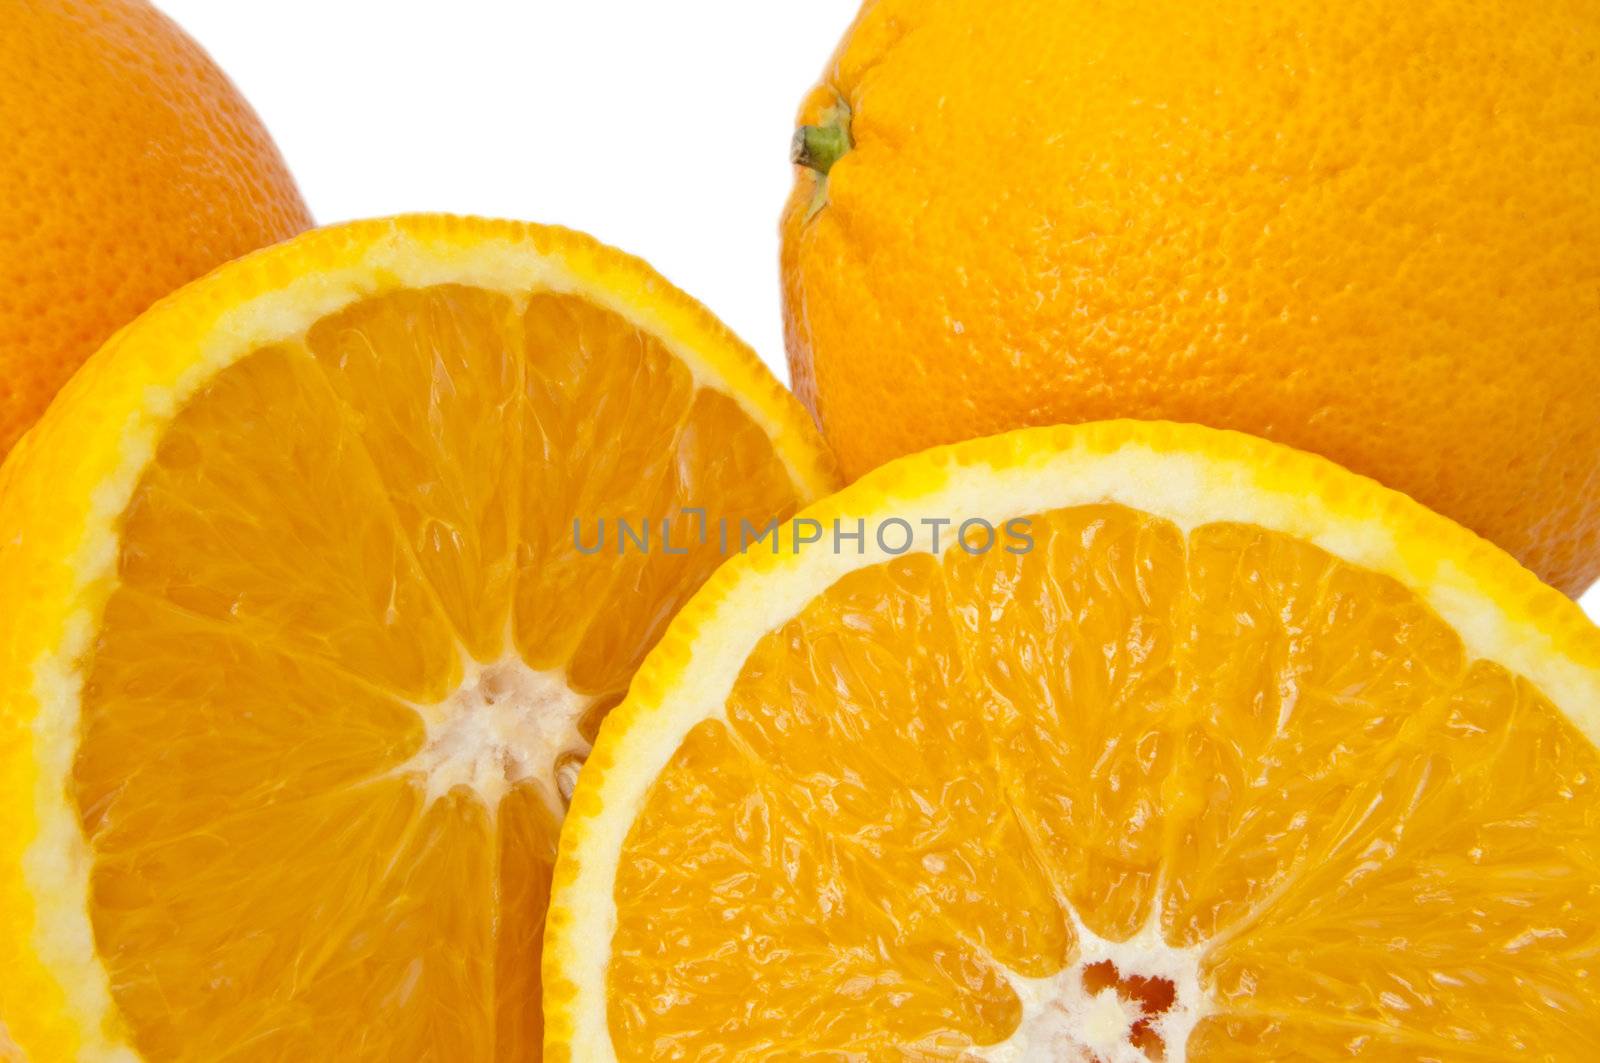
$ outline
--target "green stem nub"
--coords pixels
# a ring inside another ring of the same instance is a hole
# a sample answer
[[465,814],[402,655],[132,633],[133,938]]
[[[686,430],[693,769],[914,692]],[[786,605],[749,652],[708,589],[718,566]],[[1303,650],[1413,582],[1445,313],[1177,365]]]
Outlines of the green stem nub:
[[794,163],[810,168],[825,177],[834,165],[852,147],[848,130],[841,125],[808,126],[797,128],[791,147],[791,159]]

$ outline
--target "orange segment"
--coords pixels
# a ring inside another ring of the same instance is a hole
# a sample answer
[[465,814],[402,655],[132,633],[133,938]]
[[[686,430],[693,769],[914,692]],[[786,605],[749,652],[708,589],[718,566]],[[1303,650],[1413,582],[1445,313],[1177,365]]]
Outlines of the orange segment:
[[[933,558],[925,556],[851,573],[804,613],[759,644],[727,702],[729,724],[751,756],[773,775],[773,785],[823,837],[838,839],[835,859],[852,867],[850,878],[880,882],[884,895],[912,895],[918,903],[897,915],[915,932],[930,925],[939,937],[1038,975],[1055,969],[1067,947],[1070,931],[1050,900],[1050,884],[1016,816],[993,814],[1006,803],[1009,781],[995,760],[984,718],[986,706],[970,683],[966,654],[951,620],[956,604],[947,598]],[[929,879],[930,870],[941,886],[925,891],[906,888]]]
[[[1458,675],[1450,690],[1409,720],[1366,761],[1365,779],[1337,818],[1335,835],[1259,916],[1233,930],[1211,959],[1219,995],[1244,1019],[1282,1024],[1274,1038],[1293,1044],[1292,1030],[1308,1027],[1355,1037],[1360,1029],[1403,1029],[1402,1044],[1435,1050],[1461,1041],[1460,1028],[1494,1031],[1486,1040],[1502,1058],[1565,1049],[1569,1058],[1586,1058],[1600,1048],[1593,1017],[1600,995],[1593,982],[1600,941],[1600,844],[1595,840],[1600,791],[1600,756],[1530,683],[1480,660]],[[1389,930],[1352,940],[1349,926]],[[1403,814],[1378,819],[1370,809],[1398,808]]]
[[[708,1025],[737,1025],[736,1037],[720,1043],[737,1054],[798,1058],[819,1047],[870,1054],[884,1044],[949,1042],[964,1029],[1004,1029],[1015,1022],[1016,1008],[992,967],[941,927],[900,924],[880,903],[890,882],[866,862],[841,853],[841,844],[811,823],[718,721],[697,726],[662,775],[618,876],[618,891],[638,902],[616,931],[608,980],[609,1020],[621,1051],[692,1055],[720,1042],[706,1037]],[[702,916],[723,909],[735,898],[739,907],[731,924]],[[746,943],[731,952],[729,938]]]
[[370,453],[348,425],[315,363],[289,346],[251,353],[211,380],[171,423],[125,512],[117,571],[122,583],[180,608],[233,626],[241,639],[270,642],[321,659],[405,697],[432,701],[450,690],[456,666],[448,620],[439,608],[437,596],[401,536]]
[[[456,789],[431,804],[415,824],[405,846],[394,852],[374,899],[318,972],[310,972],[295,1001],[309,1018],[288,1038],[279,1027],[263,1023],[254,1037],[233,1041],[263,1059],[276,1052],[299,1058],[393,1058],[486,1060],[493,1058],[495,1042],[495,848],[491,812],[474,794]],[[381,1029],[374,1024],[373,1016],[385,1017]]]
[[[390,779],[333,791],[319,800],[251,809],[204,824],[202,828],[136,847],[95,852],[91,908],[97,950],[106,958],[112,993],[144,1059],[215,1059],[267,1031],[308,1035],[315,1024],[339,1017],[328,1001],[313,1002],[307,993],[331,957],[337,956],[371,912],[382,909],[392,882],[388,876],[421,814],[421,796],[401,779]],[[309,917],[287,923],[270,915],[291,905]]]
[[[686,366],[653,337],[606,310],[571,296],[541,293],[532,298],[525,313],[530,433],[524,443],[526,479],[516,617],[517,646],[536,668],[565,663],[573,688],[598,696],[620,697],[632,672],[678,607],[726,552],[718,527],[725,521],[736,536],[742,520],[763,526],[776,515],[793,512],[793,488],[763,429],[725,395],[696,386]],[[596,454],[593,462],[579,467],[563,458],[574,451]],[[637,605],[623,611],[608,606],[619,596]],[[552,497],[570,500],[563,506],[551,506]]]
[[464,645],[479,661],[496,658],[504,647],[512,584],[520,434],[523,419],[518,395],[522,368],[514,301],[504,294],[451,285],[372,298],[321,320],[308,332],[307,343],[339,395],[349,421],[374,460],[405,541]]
[[292,816],[344,790],[367,783],[406,762],[425,742],[425,730],[415,711],[400,700],[309,657],[301,657],[245,639],[212,620],[195,616],[125,587],[108,604],[99,644],[87,673],[74,785],[86,830],[100,853],[132,852],[205,832],[218,822],[272,807]]
[[[1404,810],[1408,800],[1380,789],[1381,771],[1407,744],[1437,746],[1446,736],[1437,711],[1466,679],[1467,660],[1459,637],[1414,594],[1384,577],[1337,563],[1322,550],[1256,529],[1212,525],[1189,536],[1189,579],[1196,620],[1181,697],[1186,715],[1182,774],[1174,784],[1202,814],[1174,825],[1165,918],[1176,941],[1187,944],[1213,937],[1280,898],[1297,869],[1343,858],[1345,871],[1359,864],[1364,845],[1349,846],[1344,832],[1361,827],[1377,801]],[[1383,815],[1371,827],[1392,830],[1401,824]]]
[[1131,936],[1149,917],[1161,861],[1162,833],[1156,806],[1161,784],[1173,762],[1170,712],[1177,675],[1174,647],[1182,637],[1184,543],[1174,527],[1115,507],[1080,507],[1032,524],[1033,550],[1020,556],[1001,549],[970,555],[958,550],[946,556],[944,571],[954,619],[974,666],[974,699],[984,705],[1009,796],[1056,893],[1068,898],[1086,924],[1103,937]]
[[540,954],[559,824],[548,806],[534,790],[522,786],[510,792],[500,803],[497,845],[498,862],[496,908],[498,916],[493,995],[496,1021],[494,1059],[502,1062],[537,1058],[542,1048],[543,1026],[541,1009],[528,1004],[541,998],[540,966],[527,960]]
[[[643,551],[617,552],[618,519],[636,527],[658,507],[678,428],[692,401],[693,383],[688,369],[664,350],[605,310],[564,295],[540,294],[531,299],[526,317],[527,388],[530,428],[524,443],[525,479],[521,566],[516,619],[518,649],[538,668],[568,662],[604,610],[605,596],[615,587],[627,588],[621,572],[645,566]],[[606,566],[586,563],[577,540],[615,558]],[[595,462],[574,468],[562,456],[576,450],[596,452]],[[571,499],[568,507],[551,507],[544,500],[553,497]],[[612,537],[603,538],[608,516]]]
[[913,554],[841,555],[828,546],[733,562],[684,610],[603,730],[563,838],[546,960],[549,1048],[580,1059],[820,1058],[1196,1060],[1262,1058],[1593,1058],[1600,1049],[1600,635],[1571,604],[1462,531],[1369,482],[1279,446],[1197,428],[1126,423],[1002,436],[898,462],[801,515],[822,521],[1026,520],[1028,546],[975,553],[923,533]]
[[[620,695],[644,656],[681,605],[727,554],[738,549],[737,530],[750,526],[763,527],[776,516],[789,517],[795,508],[792,489],[787,486],[760,427],[741,414],[730,398],[701,389],[695,395],[677,430],[669,458],[638,511],[662,516],[631,526],[646,533],[646,549],[636,549],[622,528],[613,524],[611,551],[625,543],[610,592],[636,604],[637,608],[611,611],[595,619],[571,658],[571,679],[576,688]],[[681,499],[697,500],[691,508],[673,502]],[[724,541],[721,528],[730,529]]]
[[[286,1059],[515,1061],[541,1057],[540,947],[564,800],[598,725],[673,611],[720,559],[715,539],[684,554],[576,550],[573,522],[661,526],[692,506],[716,515],[783,518],[821,491],[832,475],[801,414],[738,342],[641,264],[570,233],[501,223],[419,218],[330,229],[229,268],[151,312],[102,355],[41,431],[54,438],[7,467],[0,522],[27,550],[0,556],[5,599],[32,603],[3,621],[5,720],[30,712],[41,733],[70,734],[61,808],[50,807],[8,766],[0,794],[22,817],[4,833],[50,853],[51,878],[27,878],[18,850],[0,863],[0,910],[27,913],[34,930],[0,934],[3,1021],[35,1059],[117,1054],[155,1061]],[[65,558],[88,559],[33,594],[9,593]],[[43,697],[40,675],[60,675],[68,695]],[[75,956],[36,942],[83,941]]]

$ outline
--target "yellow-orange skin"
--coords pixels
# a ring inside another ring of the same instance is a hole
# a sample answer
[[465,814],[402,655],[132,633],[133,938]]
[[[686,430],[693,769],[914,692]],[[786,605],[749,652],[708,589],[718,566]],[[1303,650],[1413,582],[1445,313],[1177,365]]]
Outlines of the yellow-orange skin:
[[198,45],[144,0],[29,0],[6,5],[0,28],[0,457],[33,424],[65,380],[108,336],[161,296],[232,258],[300,232],[312,221],[277,149],[252,109]]
[[1552,585],[1577,594],[1600,575],[1600,9],[1592,0],[1521,2],[1241,0],[877,0],[866,5],[801,111],[806,125],[847,109],[853,146],[825,179],[802,167],[783,221],[783,273],[791,374],[850,477],[922,447],[1025,425],[1125,417],[1188,421],[1247,431],[1320,453],[1405,492],[1499,544]]

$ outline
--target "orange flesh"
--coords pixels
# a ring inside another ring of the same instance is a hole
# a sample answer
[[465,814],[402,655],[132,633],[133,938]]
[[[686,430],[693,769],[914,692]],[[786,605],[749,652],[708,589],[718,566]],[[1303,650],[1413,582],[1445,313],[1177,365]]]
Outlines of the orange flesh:
[[591,544],[597,518],[662,521],[686,504],[759,523],[797,508],[796,490],[763,431],[728,398],[696,387],[687,369],[650,336],[574,296],[537,293],[520,302],[490,291],[448,286],[372,297],[314,325],[302,341],[256,351],[215,377],[170,425],[124,516],[116,586],[86,668],[75,790],[93,857],[91,919],[120,1013],[147,1060],[355,1059],[532,1060],[541,1054],[539,953],[560,809],[506,762],[503,797],[464,784],[434,795],[414,764],[472,662],[515,660],[560,678],[585,709],[577,729],[589,740],[674,610],[719,561],[716,537],[701,545],[678,527],[672,543],[689,554],[580,554],[573,546],[574,517]]
[[[1319,1058],[1600,1059],[1600,753],[1529,682],[1467,654],[1458,635],[1404,587],[1287,537],[1248,526],[1208,525],[1189,532],[1129,508],[1064,509],[1033,518],[1033,551],[909,556],[850,573],[756,646],[718,717],[698,724],[654,784],[626,840],[615,886],[618,920],[608,974],[609,1027],[619,1058],[958,1058],[964,1048],[1006,1041],[1024,1014],[1006,972],[1037,979],[1063,970],[1078,953],[1072,913],[1097,937],[1123,942],[1152,921],[1168,946],[1196,948],[1209,1011],[1186,1041],[1190,1060]],[[1153,1015],[1170,1004],[1170,986],[1092,967],[1084,976],[1090,993],[1117,981]],[[1128,1027],[1127,1042],[1161,1058],[1147,1024]]]

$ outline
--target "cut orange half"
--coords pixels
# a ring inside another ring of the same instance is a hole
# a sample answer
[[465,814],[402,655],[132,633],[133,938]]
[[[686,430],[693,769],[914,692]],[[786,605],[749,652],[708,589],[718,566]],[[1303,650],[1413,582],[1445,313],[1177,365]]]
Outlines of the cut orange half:
[[1241,435],[1166,424],[1116,422],[1018,433],[928,452],[887,466],[798,516],[776,553],[752,553],[723,566],[676,618],[605,725],[579,784],[561,841],[545,956],[547,1053],[576,1060],[1417,1060],[1600,1060],[1600,634],[1574,606],[1491,546],[1403,497],[1319,459]]
[[[831,488],[832,470],[804,414],[747,350],[705,311],[640,262],[563,229],[417,216],[327,229],[236,262],[157,305],[95,356],[5,466],[0,494],[0,1020],[32,1060],[529,1060],[541,1052],[539,953],[550,871],[570,783],[597,729],[673,612],[720,560],[720,542],[698,532],[709,518],[765,524]],[[617,520],[633,530],[627,550],[617,548]]]

